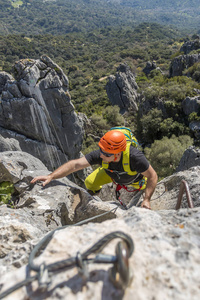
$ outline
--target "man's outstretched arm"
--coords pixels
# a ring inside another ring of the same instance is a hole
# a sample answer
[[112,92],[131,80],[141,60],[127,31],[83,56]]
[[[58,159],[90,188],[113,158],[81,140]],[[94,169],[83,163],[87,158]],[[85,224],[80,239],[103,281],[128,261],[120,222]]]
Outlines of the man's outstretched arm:
[[48,175],[44,175],[35,177],[31,182],[32,183],[34,183],[38,181],[43,181],[43,186],[47,185],[51,180],[62,178],[67,176],[74,172],[78,171],[90,166],[90,165],[86,159],[85,157],[81,157],[81,158],[69,161],[58,168],[55,171]]
[[147,176],[147,183],[144,196],[144,199],[141,205],[141,207],[151,208],[150,204],[150,200],[153,193],[156,187],[158,179],[157,173],[155,171],[152,167],[151,164],[148,169],[144,172],[141,174],[144,175],[146,178]]

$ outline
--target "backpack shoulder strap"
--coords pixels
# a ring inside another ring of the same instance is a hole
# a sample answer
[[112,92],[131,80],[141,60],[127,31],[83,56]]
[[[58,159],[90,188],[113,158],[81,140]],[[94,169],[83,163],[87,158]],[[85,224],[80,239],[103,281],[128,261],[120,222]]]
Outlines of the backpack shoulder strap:
[[122,161],[123,167],[125,172],[127,172],[127,174],[132,175],[136,175],[137,173],[136,171],[132,171],[130,168],[130,150],[131,142],[127,142],[127,146],[125,151],[123,151],[123,156]]

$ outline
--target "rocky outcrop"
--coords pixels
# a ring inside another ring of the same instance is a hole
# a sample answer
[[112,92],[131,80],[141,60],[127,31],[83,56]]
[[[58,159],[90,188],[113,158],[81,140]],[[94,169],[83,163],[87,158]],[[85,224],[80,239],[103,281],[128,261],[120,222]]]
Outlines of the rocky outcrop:
[[194,112],[199,113],[200,111],[200,96],[195,96],[197,97],[187,97],[182,101],[182,105],[183,111],[187,116]]
[[195,139],[195,141],[194,139],[195,143],[199,144],[200,140],[200,121],[193,121],[189,123],[189,127],[193,134]]
[[[74,264],[72,268],[66,268],[52,273],[48,279],[47,290],[39,284],[37,280],[30,284],[19,289],[6,298],[7,300],[16,299],[21,300],[29,297],[33,300],[40,299],[74,299],[78,298],[85,299],[125,299],[123,300],[136,299],[140,300],[147,299],[164,299],[168,300],[175,299],[179,300],[188,299],[199,300],[199,278],[198,274],[199,270],[199,238],[200,230],[198,225],[199,221],[200,212],[199,208],[189,210],[187,209],[164,211],[150,211],[139,208],[133,208],[126,212],[123,217],[114,220],[109,220],[100,224],[90,224],[82,226],[71,226],[55,232],[50,242],[43,253],[33,262],[39,266],[44,263],[48,265],[64,260],[76,257],[78,251],[82,253],[92,246],[100,239],[117,230],[129,235],[132,239],[135,247],[132,255],[129,260],[129,267],[131,271],[133,279],[129,286],[124,290],[115,287],[110,278],[110,270],[113,264],[93,263],[86,265],[87,269],[86,278],[78,272],[79,268]],[[24,266],[14,271],[5,273],[0,279],[1,291],[2,292],[29,277],[28,267]],[[115,256],[116,240],[110,242],[102,252],[105,254]],[[37,238],[37,233],[35,229],[35,238],[34,243]],[[10,235],[14,236],[13,231]],[[4,237],[5,231],[2,231]],[[36,274],[32,272],[32,276]]]
[[194,54],[192,55],[182,55],[177,57],[172,60],[170,67],[169,73],[170,77],[178,76],[182,76],[185,69],[190,67],[194,65],[195,63],[200,61],[200,54]]
[[[156,190],[152,198],[151,203],[152,208],[156,210],[162,210],[175,209],[177,204],[178,196],[180,191],[180,187],[182,180],[186,181],[189,187],[191,197],[193,201],[194,207],[200,207],[200,191],[199,186],[200,168],[199,161],[200,160],[196,161],[196,166],[192,167],[188,170],[180,171],[160,181],[156,188]],[[182,201],[182,207],[188,208],[188,205],[186,195],[184,194]]]
[[180,161],[179,165],[176,170],[176,172],[178,172],[190,169],[192,167],[196,166],[200,166],[200,148],[192,146],[185,150],[185,151]]
[[[186,116],[188,116],[192,113],[196,113],[198,116],[200,112],[200,97],[198,96],[194,97],[186,97],[182,102],[183,113],[184,112]],[[193,121],[189,123],[189,127],[195,139],[195,143],[199,143],[200,139],[200,121]]]
[[[55,229],[60,226],[69,225],[76,223],[80,221],[111,210],[117,206],[112,203],[104,203],[100,198],[89,195],[85,189],[81,188],[66,178],[50,183],[47,188],[43,188],[41,183],[33,185],[29,183],[34,177],[43,174],[48,174],[49,172],[42,162],[29,154],[21,151],[9,152],[0,153],[0,182],[11,182],[14,186],[14,191],[10,203],[12,203],[12,209],[4,205],[0,205],[0,219],[1,227],[5,229],[11,239],[5,247],[3,240],[0,240],[0,254],[2,269],[0,267],[0,273],[5,269],[9,260],[12,262],[9,268],[18,268],[27,258],[26,252],[31,246],[34,238]],[[20,238],[13,244],[15,239],[12,234],[17,236],[19,232],[26,229],[26,238],[23,243]],[[99,217],[95,222],[100,222],[109,218],[114,218],[118,215],[112,211],[108,215]],[[28,242],[27,248],[23,245],[26,241]],[[20,252],[23,257],[20,259]],[[15,254],[19,249],[19,254]]]
[[117,72],[115,76],[111,74],[108,78],[108,81],[106,87],[107,94],[110,101],[112,105],[116,105],[120,107],[120,112],[123,113],[130,110],[131,111],[135,112],[138,110],[137,103],[137,91],[138,87],[133,74],[127,64],[122,64],[117,68]]
[[83,138],[83,132],[81,118],[77,118],[68,90],[68,79],[60,67],[53,62],[48,56],[42,56],[39,60],[25,59],[16,63],[14,67],[14,73],[15,79],[5,72],[0,73],[0,89],[1,93],[0,114],[0,151],[11,150],[21,150],[31,154],[40,159],[51,171],[68,160],[79,157]]
[[198,36],[198,39],[190,41],[185,41],[183,45],[181,46],[180,51],[180,52],[184,52],[185,55],[191,52],[191,51],[200,49],[200,40]]
[[[96,299],[102,299],[102,294],[107,299],[133,299],[133,295],[138,299],[172,299],[182,299],[183,288],[185,297],[197,300],[199,296],[198,282],[199,254],[199,238],[200,230],[198,225],[200,213],[200,191],[199,187],[200,171],[199,165],[182,172],[176,173],[160,182],[157,187],[152,199],[152,210],[143,209],[137,206],[125,211],[114,199],[109,198],[109,190],[104,190],[105,199],[90,196],[86,191],[65,178],[53,181],[44,188],[38,183],[34,185],[30,184],[31,179],[37,175],[47,174],[48,170],[38,159],[22,151],[4,152],[0,154],[0,182],[8,181],[13,183],[15,191],[12,197],[14,207],[0,206],[0,224],[1,229],[0,250],[0,294],[29,276],[27,265],[29,256],[33,248],[48,233],[48,244],[45,249],[33,262],[39,265],[43,263],[47,264],[77,256],[77,251],[82,253],[107,234],[117,231],[127,234],[134,240],[135,250],[128,262],[132,271],[133,281],[125,291],[115,287],[109,276],[112,264],[99,264],[89,263],[88,268],[88,273],[81,273],[89,276],[84,279],[79,275],[76,268],[62,269],[52,274],[48,279],[47,290],[38,285],[38,281],[34,279],[33,283],[19,289],[5,299],[23,299],[28,298],[35,299],[74,299],[78,297],[82,299],[92,299],[94,294]],[[180,184],[184,178],[188,183],[195,208],[187,209],[185,195],[180,210],[175,210]],[[116,242],[112,240],[102,252],[105,254],[115,255]],[[89,218],[84,225],[74,226],[78,222]],[[107,188],[111,188],[111,184]]]
[[158,67],[157,66],[155,62],[151,62],[149,60],[146,64],[145,69],[144,67],[143,71],[147,77],[151,72],[151,71],[156,70],[157,70],[162,73],[161,69]]

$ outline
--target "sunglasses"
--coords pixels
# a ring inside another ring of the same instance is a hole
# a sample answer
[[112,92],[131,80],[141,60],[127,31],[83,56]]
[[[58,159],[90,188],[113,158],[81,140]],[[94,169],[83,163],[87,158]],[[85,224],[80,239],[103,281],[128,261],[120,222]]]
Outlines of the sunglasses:
[[99,148],[101,153],[106,157],[110,157],[114,155],[114,154],[105,153],[101,148]]

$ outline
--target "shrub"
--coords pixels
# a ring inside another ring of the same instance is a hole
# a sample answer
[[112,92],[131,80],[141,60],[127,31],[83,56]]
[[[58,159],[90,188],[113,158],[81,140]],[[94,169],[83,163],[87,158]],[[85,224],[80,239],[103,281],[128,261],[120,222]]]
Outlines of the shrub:
[[189,122],[196,121],[200,121],[200,116],[198,116],[197,112],[193,112],[189,115],[188,120]]
[[161,140],[157,140],[151,145],[151,149],[146,147],[144,151],[146,156],[149,160],[151,164],[156,171],[160,179],[165,178],[163,177],[169,176],[173,173],[178,165],[181,158],[184,152],[189,146],[193,144],[193,140],[190,136],[186,135],[184,135],[177,137],[174,134],[171,138],[165,137],[164,136]]
[[5,181],[7,182],[4,182],[0,183],[0,203],[3,202],[5,204],[9,204],[11,199],[11,197],[14,192],[14,187],[12,183]]
[[119,112],[120,110],[118,106],[108,106],[103,112],[103,117],[106,121],[109,126],[111,127],[124,125],[124,118]]
[[173,120],[173,118],[168,118],[164,120],[163,121],[160,125],[160,130],[163,136],[171,137],[173,134],[177,136],[182,135],[189,132],[189,128],[188,130],[184,125],[184,124],[178,122]]
[[145,144],[152,143],[155,139],[159,139],[161,137],[160,132],[160,126],[163,120],[162,111],[156,108],[151,110],[150,110],[147,115],[144,115],[139,122],[141,126],[141,132],[138,134],[141,134],[142,138],[142,140]]

